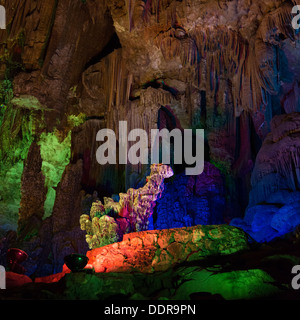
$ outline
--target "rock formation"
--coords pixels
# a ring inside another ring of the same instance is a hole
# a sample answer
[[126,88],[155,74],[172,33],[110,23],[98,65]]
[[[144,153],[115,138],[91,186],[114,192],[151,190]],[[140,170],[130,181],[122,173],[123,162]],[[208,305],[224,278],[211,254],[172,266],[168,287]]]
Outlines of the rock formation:
[[[247,236],[241,229],[231,226],[223,225],[217,226],[199,226],[175,229],[145,231],[126,234],[122,241],[99,248],[94,249],[87,252],[87,257],[90,259],[85,269],[92,269],[96,272],[107,273],[130,273],[134,272],[143,273],[150,273],[166,271],[175,266],[188,262],[198,262],[214,256],[225,256],[240,252],[247,251],[249,248]],[[65,264],[62,273],[36,279],[36,282],[42,282],[49,283],[59,281],[65,274],[71,272]]]
[[183,227],[189,227],[195,225],[209,225],[222,224],[227,213],[225,194],[225,182],[219,169],[207,162],[205,162],[203,173],[197,176],[187,176],[182,173],[177,174],[172,181],[165,183],[165,188],[161,198],[157,200],[157,204],[154,210],[155,212],[152,223],[154,229],[163,229]]
[[[215,167],[221,171],[210,176],[204,169],[205,180],[198,176],[189,184],[179,171],[175,181],[187,183],[182,188],[193,200],[178,207],[197,213],[198,219],[189,219],[194,213],[186,214],[187,222],[180,216],[183,225],[220,220],[219,207],[223,206],[222,216],[229,220],[238,217],[243,218],[248,212],[260,212],[255,220],[256,229],[280,211],[285,218],[273,220],[272,229],[280,230],[277,235],[294,227],[287,215],[298,210],[299,173],[295,137],[293,122],[297,123],[300,110],[299,85],[300,79],[299,32],[293,29],[291,10],[296,1],[280,0],[213,0],[209,1],[173,0],[64,0],[2,0],[7,16],[7,29],[0,31],[0,234],[0,264],[5,264],[6,248],[16,245],[32,253],[27,262],[28,273],[40,275],[61,271],[64,255],[74,252],[85,253],[87,249],[84,234],[79,225],[79,216],[90,211],[94,191],[103,199],[144,185],[148,167],[139,165],[98,165],[95,154],[98,146],[95,136],[98,130],[105,128],[113,129],[118,137],[118,122],[126,119],[129,131],[137,128],[144,129],[150,138],[150,130],[171,126],[205,130],[207,170]],[[172,226],[174,219],[165,219],[166,211],[163,197],[161,204],[162,212],[151,225]],[[128,218],[120,217],[124,229],[141,230],[146,222],[123,223]],[[251,209],[266,203],[271,205],[260,220],[261,209]],[[216,189],[201,184],[203,180],[216,185]],[[58,148],[62,159],[58,155],[45,159]]]
[[131,188],[125,193],[119,193],[120,201],[116,202],[111,198],[104,198],[104,205],[99,200],[93,203],[90,216],[83,214],[80,218],[81,229],[87,231],[86,240],[90,249],[97,248],[122,240],[124,234],[148,229],[149,219],[152,215],[156,200],[161,197],[164,187],[164,179],[173,176],[173,171],[169,166],[160,164],[151,164],[151,174],[147,177],[145,186],[136,190]]
[[269,241],[279,236],[293,231],[300,223],[300,170],[299,154],[300,148],[300,135],[299,131],[300,119],[300,113],[290,113],[292,114],[278,116],[274,117],[271,124],[271,131],[266,138],[257,156],[255,166],[251,178],[252,188],[249,198],[249,204],[244,219],[233,219],[232,225],[240,225],[243,229],[251,234],[255,240],[260,242]]
[[151,273],[155,271],[165,271],[185,261],[191,262],[200,260],[213,255],[228,255],[248,248],[247,235],[240,230],[236,228],[224,225],[218,226],[200,226],[176,229],[146,231],[125,235],[122,242],[116,243],[105,247],[92,250],[87,252],[89,260],[89,267],[94,268],[95,272],[136,272]]

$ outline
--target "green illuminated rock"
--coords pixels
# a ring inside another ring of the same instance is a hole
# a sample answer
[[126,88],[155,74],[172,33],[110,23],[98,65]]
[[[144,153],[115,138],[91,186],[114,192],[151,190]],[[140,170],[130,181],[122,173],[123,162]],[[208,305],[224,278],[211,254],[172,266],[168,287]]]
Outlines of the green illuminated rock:
[[24,165],[24,161],[27,157],[29,149],[34,139],[35,125],[36,119],[35,114],[27,111],[28,110],[17,109],[10,106],[1,107],[1,112],[2,116],[0,120],[1,127],[0,128],[0,201],[0,235],[5,233],[9,230],[17,230],[18,213],[20,205],[21,195],[21,181]]
[[28,95],[22,95],[19,97],[14,97],[11,102],[11,103],[17,107],[27,109],[44,110],[46,109],[39,101],[36,97]]
[[270,296],[279,292],[278,286],[276,287],[274,279],[268,274],[260,269],[242,270],[227,272],[216,272],[216,270],[199,270],[199,268],[192,267],[190,268],[183,268],[178,273],[182,283],[176,292],[174,299],[190,299],[190,295],[193,293],[205,292],[213,294],[220,294],[225,300],[250,299],[256,299]]
[[87,252],[90,266],[97,272],[134,272],[150,273],[168,270],[184,262],[191,262],[202,261],[209,257],[216,256],[225,256],[245,250],[249,250],[247,238],[247,235],[240,229],[226,225],[215,225],[209,226],[200,225],[192,227],[180,228],[161,230],[155,230],[131,233],[124,235],[123,241],[91,250]]
[[45,213],[44,218],[51,216],[53,207],[55,201],[56,193],[55,189],[60,181],[63,173],[70,160],[71,150],[71,130],[64,139],[60,139],[58,132],[48,133],[49,134],[43,133],[41,135],[38,144],[40,147],[41,156],[43,161],[42,166],[42,171],[45,177],[45,186],[48,188],[47,195],[44,206]]
[[[130,273],[94,273],[80,272],[65,274],[65,276],[60,278],[61,287],[65,288],[63,292],[59,292],[57,298],[61,298],[73,300],[101,300],[121,298],[132,300],[142,300],[146,299],[161,300],[191,300],[192,297],[197,298],[205,297],[210,299],[227,300],[246,300],[266,298],[271,298],[283,292],[278,287],[272,277],[260,269],[240,270],[228,272],[222,272],[220,267],[216,268],[211,267],[209,271],[200,266],[196,267],[188,267],[184,266],[176,270],[170,270],[163,272],[152,274]],[[47,283],[46,279],[52,281],[48,278],[43,280]],[[38,282],[43,282],[41,278]]]

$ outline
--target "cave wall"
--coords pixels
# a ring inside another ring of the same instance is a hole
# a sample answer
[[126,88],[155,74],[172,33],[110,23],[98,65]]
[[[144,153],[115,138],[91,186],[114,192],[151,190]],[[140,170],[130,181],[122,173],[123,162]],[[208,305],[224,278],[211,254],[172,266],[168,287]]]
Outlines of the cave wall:
[[273,118],[271,124],[271,131],[266,138],[256,158],[255,166],[252,173],[251,180],[252,188],[249,195],[249,203],[245,213],[244,219],[236,218],[231,221],[231,224],[242,228],[251,235],[256,241],[261,242],[270,241],[275,238],[294,231],[299,224],[300,220],[299,166],[299,143],[300,143],[298,126],[299,122],[299,113],[290,113],[288,114],[278,115]]
[[[96,192],[100,198],[143,185],[149,170],[148,166],[132,165],[100,166],[96,161],[96,132],[102,128],[112,128],[118,134],[118,122],[125,119],[128,123],[128,131],[139,127],[147,132],[158,127],[161,106],[169,106],[180,128],[205,128],[206,156],[208,170],[212,166],[213,177],[207,172],[203,183],[201,176],[195,177],[192,184],[194,189],[190,193],[186,183],[176,191],[172,182],[157,207],[153,227],[178,227],[178,221],[186,221],[186,226],[196,223],[222,223],[236,217],[243,217],[247,208],[262,202],[259,184],[266,186],[273,181],[260,182],[258,178],[261,166],[257,156],[274,123],[274,116],[300,113],[299,84],[300,78],[299,35],[291,26],[293,1],[279,0],[248,1],[242,0],[225,1],[119,0],[106,1],[94,0],[9,1],[1,0],[7,10],[7,29],[0,33],[0,106],[1,191],[0,206],[1,236],[5,236],[1,243],[1,253],[14,244],[34,253],[27,267],[31,273],[41,274],[60,270],[64,255],[75,251],[84,253],[87,248],[78,223],[81,212],[88,212]],[[180,218],[166,218],[166,203],[175,195],[174,207]],[[299,190],[299,173],[296,174],[294,191]],[[282,127],[289,126],[290,120],[284,118]],[[185,190],[188,194],[187,201],[180,199]],[[178,174],[179,185],[186,179]],[[289,166],[286,172],[291,174],[295,170]],[[280,168],[281,164],[270,162],[274,166]],[[194,211],[192,218],[185,212]],[[52,156],[59,148],[59,155]]]

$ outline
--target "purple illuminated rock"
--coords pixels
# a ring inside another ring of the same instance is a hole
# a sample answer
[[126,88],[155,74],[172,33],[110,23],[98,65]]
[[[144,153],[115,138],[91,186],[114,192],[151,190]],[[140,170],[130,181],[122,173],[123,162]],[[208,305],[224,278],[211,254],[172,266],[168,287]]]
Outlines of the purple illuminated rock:
[[[87,231],[86,240],[90,249],[99,247],[122,240],[123,234],[131,232],[146,230],[155,205],[155,201],[160,197],[164,187],[164,179],[172,176],[174,174],[170,166],[158,164],[151,164],[151,174],[147,177],[145,186],[138,189],[130,189],[125,193],[119,193],[120,198],[119,203],[110,198],[104,198],[104,205],[99,201],[95,202],[92,207],[90,216],[85,214],[80,217],[80,221],[81,229]],[[120,217],[116,219],[107,215],[112,213]]]
[[205,162],[204,166],[204,170],[202,174],[197,176],[187,176],[182,173],[175,176],[173,181],[165,184],[165,189],[161,198],[157,202],[156,210],[157,214],[157,218],[154,222],[154,227],[160,229],[186,227],[202,224],[204,225],[224,223],[223,217],[226,209],[225,190],[225,185],[220,170],[209,162]]

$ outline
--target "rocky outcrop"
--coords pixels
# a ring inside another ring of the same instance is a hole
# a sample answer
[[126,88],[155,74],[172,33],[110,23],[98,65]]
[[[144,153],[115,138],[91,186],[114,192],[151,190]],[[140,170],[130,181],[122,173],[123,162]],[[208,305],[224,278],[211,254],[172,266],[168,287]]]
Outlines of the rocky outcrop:
[[[278,241],[255,247],[255,250],[242,250],[231,255],[198,257],[202,260],[191,262],[183,262],[179,265],[161,272],[148,273],[138,272],[95,272],[90,269],[86,269],[81,272],[71,272],[65,265],[63,272],[43,278],[35,278],[33,282],[20,287],[8,287],[1,291],[0,299],[25,299],[40,300],[58,299],[95,300],[114,300],[118,299],[127,300],[213,300],[259,299],[263,298],[272,299],[294,299],[298,297],[297,291],[291,287],[291,269],[300,263],[299,248],[299,238],[294,237],[291,241]],[[179,229],[175,230],[174,240],[183,243],[189,238],[184,234],[188,229],[181,233]],[[143,234],[143,250],[149,245],[148,236],[153,232],[143,232],[132,236],[129,241]],[[162,240],[164,234],[160,232],[153,235]],[[214,227],[204,228],[198,227],[203,231],[213,231]],[[109,251],[116,250],[114,244],[106,247]],[[126,248],[131,253],[130,246],[123,246],[123,254]],[[226,231],[217,227],[219,234]],[[96,256],[92,249],[91,254],[93,260]],[[137,251],[136,257],[140,257],[140,251]],[[224,226],[230,231],[232,227]],[[159,242],[162,247],[166,245]],[[104,249],[100,248],[98,252]],[[128,267],[125,271],[129,271]]]
[[[175,271],[168,271],[153,275],[145,274],[112,273],[103,275],[103,274],[74,273],[68,274],[60,281],[59,285],[63,288],[63,292],[58,290],[58,286],[41,284],[35,284],[37,290],[31,289],[35,286],[26,287],[27,292],[30,288],[35,299],[49,299],[88,300],[114,300],[118,299],[133,300],[180,300],[247,300],[273,297],[283,292],[276,286],[276,282],[269,274],[264,271],[259,269],[224,272],[218,267],[213,267],[207,270],[198,266],[191,267],[182,267]],[[161,304],[160,310],[166,310],[166,306]],[[51,287],[53,291],[48,291]]]
[[[97,273],[130,273],[134,272],[146,274],[170,270],[176,266],[186,263],[198,262],[214,256],[228,256],[232,254],[245,251],[249,249],[247,235],[240,229],[226,225],[220,225],[216,226],[197,226],[193,227],[164,230],[155,230],[132,233],[125,235],[122,241],[99,248],[88,251],[86,255],[89,259],[86,270],[92,269]],[[54,274],[46,277],[36,278],[36,282],[50,283],[58,281],[63,278],[65,274],[71,272],[65,264],[61,273]]]
[[50,216],[52,228],[51,232],[52,236],[52,246],[53,262],[56,272],[60,271],[64,261],[65,256],[74,252],[85,252],[87,248],[84,239],[84,234],[80,229],[78,221],[82,211],[81,203],[83,196],[79,183],[82,175],[82,161],[80,160],[75,164],[69,164],[64,173],[62,179],[57,188],[57,197],[56,197],[52,216]]
[[[292,192],[299,190],[300,186],[300,176],[299,169],[300,165],[299,161],[300,155],[300,113],[292,113],[287,115],[275,116],[271,123],[271,131],[264,141],[261,149],[257,156],[256,161],[251,180],[252,188],[250,194],[249,205],[251,206],[258,203],[265,202],[270,202],[269,197],[281,190],[288,190]],[[278,199],[279,203],[283,199]]]
[[172,181],[166,183],[164,192],[159,200],[157,200],[157,205],[155,208],[155,216],[152,222],[154,229],[163,229],[185,227],[202,224],[202,225],[223,224],[226,211],[225,186],[221,172],[210,163],[205,162],[204,166],[204,170],[202,174],[198,176],[187,176],[182,173],[176,175]]
[[[88,205],[82,209],[81,200],[89,202],[95,189],[101,198],[144,184],[146,167],[136,165],[98,166],[95,155],[95,132],[103,127],[113,129],[118,137],[118,124],[120,120],[128,120],[128,130],[140,128],[147,132],[171,121],[163,112],[168,109],[182,128],[205,128],[208,160],[220,169],[225,178],[226,196],[226,214],[230,218],[243,215],[248,203],[251,172],[261,145],[271,128],[271,120],[275,115],[299,112],[299,81],[300,67],[297,43],[299,36],[291,26],[291,2],[282,0],[274,1],[219,0],[205,1],[138,0],[86,1],[75,0],[57,1],[4,0],[7,16],[7,29],[0,34],[0,94],[1,118],[1,151],[9,149],[18,159],[9,166],[1,167],[0,207],[4,233],[11,227],[16,230],[18,208],[21,203],[19,230],[24,230],[19,243],[32,251],[34,270],[39,259],[53,272],[49,265],[55,265],[55,272],[61,269],[63,255],[74,250],[86,251],[78,235],[82,235],[78,222],[79,216],[90,209]],[[299,188],[299,176],[296,150],[280,157],[276,150],[270,164],[265,164],[263,159],[258,159],[253,178],[253,191],[250,197],[250,206],[254,207],[262,201],[270,201],[272,206],[256,227],[269,220],[278,199],[282,200],[283,188],[290,195]],[[41,160],[36,145],[43,133],[53,133],[56,129],[64,138],[70,130],[72,138],[70,164],[66,168],[60,184],[48,186],[53,196],[56,187],[54,211],[48,210],[49,219],[44,220],[45,189],[44,182],[47,177],[40,170]],[[202,220],[187,221],[186,225],[210,222],[213,210],[219,211],[224,197],[210,190],[187,209],[196,212],[203,208]],[[76,128],[69,123],[76,117],[82,118]],[[29,118],[35,108],[37,121],[33,124]],[[203,179],[197,179],[192,184],[198,196],[198,183]],[[202,180],[219,183],[219,176]],[[274,228],[284,224],[284,220],[277,219]],[[298,211],[297,206],[293,209],[282,209],[285,213]],[[267,189],[280,186],[279,194]],[[1,162],[8,158],[5,152],[0,154]],[[283,144],[280,134],[272,138]],[[285,159],[290,156],[296,158],[286,163]],[[264,178],[260,178],[261,172],[269,172]],[[276,119],[272,125],[282,127]],[[278,174],[270,171],[274,164]],[[25,123],[20,130],[21,117]],[[157,221],[169,219],[159,216]],[[279,204],[292,205],[293,201]],[[182,189],[189,190],[189,181],[186,186]],[[22,187],[18,186],[23,175]],[[271,146],[266,152],[274,152]],[[27,165],[23,174],[23,162]],[[173,226],[169,221],[164,226]]]
[[271,124],[272,129],[269,135],[265,139],[261,149],[258,154],[251,179],[252,187],[249,198],[249,206],[246,212],[244,220],[236,219],[232,221],[232,225],[240,225],[243,229],[251,234],[253,238],[260,242],[268,241],[274,238],[293,231],[300,223],[300,133],[299,129],[300,121],[300,113],[290,113],[292,114],[278,116],[274,117]]
[[[22,229],[26,226],[26,222],[34,215],[37,219],[42,219],[44,212],[44,204],[46,197],[45,179],[43,175],[41,170],[42,166],[42,160],[40,154],[40,150],[39,146],[34,142],[29,149],[27,161],[26,161],[22,177],[22,188],[21,190],[22,196],[19,213],[19,228]],[[34,188],[31,187],[34,185]]]
[[[298,98],[299,66],[296,50],[291,48],[299,37],[291,27],[291,12],[292,4],[285,1],[270,4],[268,1],[249,3],[243,0],[198,2],[176,1],[152,1],[112,1],[108,3],[122,48],[122,59],[126,67],[119,68],[119,72],[113,75],[117,84],[118,102],[113,99],[108,124],[116,130],[117,120],[123,116],[130,119],[129,130],[141,125],[139,112],[129,113],[143,102],[145,84],[152,87],[154,101],[162,92],[171,94],[171,100],[167,102],[183,124],[188,127],[194,126],[205,128],[211,160],[229,169],[228,176],[232,178],[229,190],[232,208],[235,213],[231,217],[242,214],[247,206],[251,172],[258,151],[262,141],[270,130],[270,122],[273,116],[282,112],[293,112],[299,110]],[[143,115],[151,111],[151,118],[142,125],[143,129],[151,128],[151,120],[158,114],[150,100],[143,108]],[[122,104],[122,97],[126,97],[130,85],[133,99]],[[111,86],[106,96],[115,96]],[[137,41],[141,37],[144,41]]]
[[19,287],[21,287],[27,284],[32,283],[32,281],[28,276],[20,274],[14,273],[9,271],[5,273],[6,281],[6,288],[9,289]]
[[28,94],[36,96],[40,101],[59,112],[64,109],[70,87],[76,85],[87,63],[101,52],[108,43],[114,32],[112,20],[103,1],[92,1],[84,3],[80,1],[56,1],[52,0],[45,4],[39,1],[33,5],[28,1],[23,2],[15,1],[6,4],[10,32],[8,38],[3,40],[4,48],[15,53],[8,61],[16,61],[27,70],[33,71],[31,74],[19,73],[15,80],[15,94]]
[[[5,49],[12,55],[11,62],[15,61],[22,62],[27,70],[35,70],[40,68],[40,64],[45,55],[48,42],[50,37],[51,29],[53,25],[53,20],[55,16],[57,1],[53,0],[45,2],[41,0],[35,1],[36,2],[13,0],[15,1],[4,1],[4,5],[6,10],[7,19],[7,26],[8,32],[1,32],[0,41],[2,44],[0,51],[1,56],[4,57]],[[5,64],[3,64],[1,69],[4,73]]]
[[116,242],[122,239],[124,234],[148,229],[149,219],[152,215],[156,200],[161,197],[164,187],[164,179],[173,176],[173,170],[169,166],[161,164],[152,164],[150,175],[146,178],[147,183],[142,187],[138,189],[131,188],[125,193],[119,193],[120,202],[116,202],[111,198],[104,198],[104,205],[99,200],[93,203],[90,216],[84,214],[80,218],[80,223],[81,229],[87,231],[86,240],[91,250],[112,243]]
[[[0,85],[0,105],[7,105],[6,119],[12,121],[6,121],[1,131],[5,145],[1,143],[1,152],[9,146],[12,151],[18,144],[7,143],[14,137],[28,138],[26,129],[18,130],[19,116],[25,113],[24,122],[33,113],[32,109],[38,109],[35,123],[28,121],[25,125],[32,130],[37,145],[41,140],[41,134],[49,135],[57,133],[61,137],[66,137],[75,126],[68,116],[81,114],[86,119],[84,112],[85,104],[79,112],[76,88],[80,86],[80,79],[83,72],[99,58],[115,32],[112,19],[105,1],[49,1],[45,4],[41,1],[32,2],[31,1],[4,1],[7,17],[7,32],[3,31],[0,36],[0,80],[5,79]],[[84,253],[87,249],[84,238],[79,236],[81,232],[78,220],[82,213],[81,202],[85,195],[83,188],[97,188],[90,182],[95,180],[96,171],[90,176],[95,166],[88,163],[86,148],[95,140],[94,131],[89,132],[89,125],[81,127],[81,131],[87,131],[82,135],[92,140],[84,141],[84,145],[77,143],[80,138],[74,133],[72,138],[73,143],[71,164],[58,167],[56,163],[51,163],[47,168],[43,167],[52,155],[46,154],[47,159],[43,159],[43,155],[33,144],[28,156],[23,156],[28,150],[32,141],[28,146],[24,144],[19,149],[23,158],[7,174],[3,175],[5,180],[11,179],[16,170],[19,176],[14,177],[16,181],[20,181],[23,174],[22,187],[22,195],[17,204],[13,203],[18,199],[19,190],[14,190],[15,198],[8,198],[1,189],[1,196],[10,201],[2,209],[14,208],[4,214],[14,219],[3,218],[3,234],[12,225],[11,229],[17,229],[16,225],[18,218],[16,212],[21,204],[18,229],[22,231],[18,236],[17,242],[10,242],[7,246],[19,245],[30,254],[26,267],[28,274],[43,274],[61,271],[64,255],[76,251]],[[56,152],[63,162],[71,160],[66,156]],[[7,82],[13,90],[13,94],[7,98],[8,92]],[[89,116],[100,116],[95,107]],[[49,184],[49,176],[61,179]],[[2,161],[6,156],[4,152],[0,156]],[[26,160],[26,166],[23,172],[23,160]],[[0,256],[5,256],[6,252],[1,250]],[[50,146],[55,147],[50,141],[46,141]],[[49,218],[45,219],[45,210]],[[48,194],[44,186],[48,186]],[[47,152],[53,152],[50,147]],[[2,125],[2,111],[0,121]],[[61,175],[65,167],[65,173]]]
[[141,232],[128,234],[124,236],[123,241],[86,252],[90,262],[87,267],[94,268],[95,272],[133,272],[151,273],[157,271],[165,271],[185,261],[197,261],[213,255],[228,255],[248,248],[247,237],[244,232],[236,228],[225,225],[217,226],[199,226],[177,229],[145,231]]
[[[57,283],[30,282],[26,285],[19,287],[9,286],[3,293],[1,298],[4,300],[8,299],[37,300],[99,300],[103,301],[134,300],[149,300],[194,300],[193,306],[197,306],[196,300],[246,300],[266,298],[273,299],[277,297],[281,299],[292,293],[292,289],[281,289],[278,285],[278,280],[263,270],[258,269],[227,271],[223,271],[221,266],[212,266],[208,268],[204,268],[200,266],[192,266],[188,267],[181,267],[176,270],[170,270],[154,274],[124,273],[112,273],[108,274],[83,272],[79,273],[68,273]],[[105,310],[107,314],[118,313],[120,309],[113,309],[108,306]],[[160,312],[167,309],[164,304],[160,304]],[[155,302],[152,309],[157,308]],[[127,316],[130,311],[126,311]],[[286,262],[284,258],[282,261]]]

